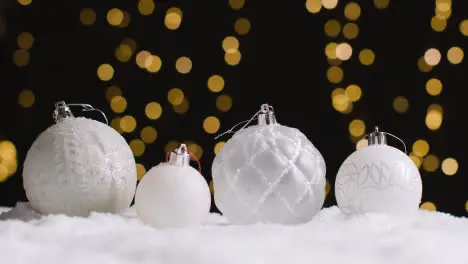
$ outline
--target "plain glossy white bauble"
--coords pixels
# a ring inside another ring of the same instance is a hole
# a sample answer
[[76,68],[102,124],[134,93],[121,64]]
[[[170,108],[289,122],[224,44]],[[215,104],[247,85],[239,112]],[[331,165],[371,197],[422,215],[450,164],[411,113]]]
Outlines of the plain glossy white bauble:
[[323,205],[325,196],[326,170],[324,159],[316,148],[299,130],[278,124],[251,126],[236,133],[225,145],[215,158],[212,168],[215,202],[218,208],[232,223],[239,224],[264,223],[297,224],[310,221]]
[[199,226],[206,218],[209,214],[211,203],[211,194],[207,182],[199,172],[190,166],[179,166],[166,163],[162,163],[147,172],[138,185],[135,198],[135,205],[137,214],[143,222],[156,228],[191,228]]
[[129,207],[135,192],[137,178],[135,161],[131,150],[123,137],[113,129],[105,124],[94,120],[83,118],[67,118],[44,131],[36,140],[28,152],[24,165],[23,176],[23,185],[32,207],[45,214],[64,214],[72,216],[87,216],[91,211],[116,213]]
[[348,157],[340,168],[337,175],[335,185],[335,193],[338,205],[342,212],[346,214],[378,213],[407,214],[415,212],[418,210],[422,195],[422,182],[418,169],[407,155],[401,151],[393,147],[386,145],[371,145],[363,148],[355,152]]

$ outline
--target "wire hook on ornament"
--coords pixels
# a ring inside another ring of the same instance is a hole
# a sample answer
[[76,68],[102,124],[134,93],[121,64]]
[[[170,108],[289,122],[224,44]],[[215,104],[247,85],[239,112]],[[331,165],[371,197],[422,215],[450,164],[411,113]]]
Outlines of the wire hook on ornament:
[[384,136],[382,135],[388,135],[398,140],[403,145],[405,154],[409,154],[407,152],[407,147],[404,141],[400,138],[390,133],[386,132],[380,132],[378,126],[375,126],[374,131],[374,132],[369,133],[364,136],[363,139],[366,139],[370,140],[369,136],[372,135],[373,137],[377,137],[378,144],[386,144],[386,140]]
[[109,125],[108,120],[105,114],[102,110],[95,108],[92,105],[88,104],[67,104],[67,106],[80,106],[84,109],[80,110],[83,112],[88,112],[95,111],[101,113],[105,120],[107,125]]

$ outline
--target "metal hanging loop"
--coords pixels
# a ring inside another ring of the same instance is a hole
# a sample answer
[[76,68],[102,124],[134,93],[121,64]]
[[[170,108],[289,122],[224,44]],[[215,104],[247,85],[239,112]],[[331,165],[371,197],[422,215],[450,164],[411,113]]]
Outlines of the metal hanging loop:
[[92,105],[88,104],[67,104],[63,101],[62,101],[55,103],[55,109],[53,115],[55,122],[59,122],[66,118],[70,118],[74,117],[74,116],[70,109],[70,106],[78,106],[82,107],[82,112],[88,112],[95,111],[101,113],[105,120],[107,125],[109,125],[108,120],[105,114],[102,110],[94,108]]
[[404,151],[406,155],[407,153],[407,149],[406,145],[403,140],[396,136],[390,133],[386,132],[380,132],[378,126],[375,126],[374,131],[370,133],[369,133],[362,138],[368,138],[368,145],[387,145],[386,135],[392,136],[394,138],[401,142],[404,148]]

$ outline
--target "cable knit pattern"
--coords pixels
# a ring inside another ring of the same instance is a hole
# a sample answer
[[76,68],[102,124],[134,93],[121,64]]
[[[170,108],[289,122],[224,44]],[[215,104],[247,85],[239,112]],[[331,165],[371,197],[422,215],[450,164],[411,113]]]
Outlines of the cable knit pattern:
[[91,211],[116,213],[128,207],[133,199],[136,187],[136,170],[135,161],[131,150],[123,137],[110,127],[100,122],[84,118],[70,118],[52,126],[40,135],[29,150],[24,164],[23,177],[24,188],[32,207],[43,213],[52,214],[65,214],[73,216],[87,216]]
[[277,124],[272,125],[258,125],[249,127],[238,132],[227,142],[213,162],[212,171],[215,192],[214,196],[217,207],[231,222],[239,224],[246,224],[258,222],[288,224],[294,224],[308,222],[322,207],[324,200],[325,177],[326,169],[324,159],[315,147],[299,130]]

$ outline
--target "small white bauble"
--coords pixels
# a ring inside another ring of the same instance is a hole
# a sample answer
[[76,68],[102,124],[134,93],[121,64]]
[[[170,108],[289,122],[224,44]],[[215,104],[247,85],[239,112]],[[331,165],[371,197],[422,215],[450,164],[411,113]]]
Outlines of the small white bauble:
[[363,148],[355,152],[348,157],[340,168],[337,175],[335,185],[335,193],[338,205],[342,212],[346,214],[379,213],[402,214],[407,214],[415,212],[418,210],[422,195],[422,182],[418,169],[407,155],[401,151],[384,143],[386,142],[384,133],[377,130],[369,135],[369,146]]
[[50,127],[37,138],[28,152],[24,163],[23,178],[24,189],[32,207],[44,214],[64,214],[72,216],[87,216],[91,211],[116,213],[129,207],[135,192],[137,178],[135,161],[131,150],[123,137],[112,128],[100,122],[84,118],[74,118],[64,102],[60,102],[57,107],[67,109],[61,112],[64,116],[56,116],[57,124]]
[[208,217],[211,204],[211,194],[207,183],[203,176],[196,170],[189,165],[190,157],[187,152],[186,147],[183,143],[176,151],[171,153],[171,159],[166,163],[161,163],[147,172],[138,185],[135,198],[135,205],[137,214],[143,222],[156,228],[191,228],[199,226]]
[[323,205],[325,197],[326,169],[323,157],[310,141],[297,129],[281,125],[277,123],[270,106],[263,104],[259,120],[259,124],[240,130],[229,140],[218,154],[213,162],[212,169],[215,202],[218,208],[229,221],[235,224],[248,224],[260,222],[264,223],[297,224],[310,221]]

